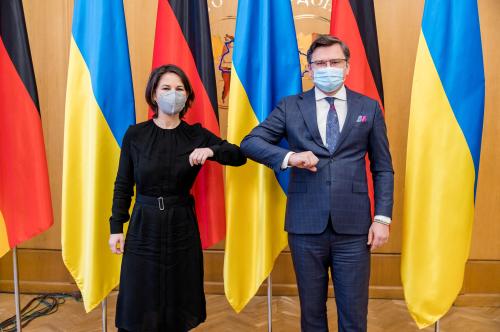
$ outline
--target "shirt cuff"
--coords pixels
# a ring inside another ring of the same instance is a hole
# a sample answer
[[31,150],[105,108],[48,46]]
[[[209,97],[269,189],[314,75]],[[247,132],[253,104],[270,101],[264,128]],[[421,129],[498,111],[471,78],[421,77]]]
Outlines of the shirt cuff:
[[292,154],[294,154],[293,150],[292,152],[291,150],[290,152],[288,152],[283,161],[281,166],[281,170],[285,170],[286,169],[289,167],[288,164],[289,159]]
[[374,217],[374,221],[377,222],[387,225],[390,225],[392,221],[390,217],[385,216],[381,215],[377,215]]

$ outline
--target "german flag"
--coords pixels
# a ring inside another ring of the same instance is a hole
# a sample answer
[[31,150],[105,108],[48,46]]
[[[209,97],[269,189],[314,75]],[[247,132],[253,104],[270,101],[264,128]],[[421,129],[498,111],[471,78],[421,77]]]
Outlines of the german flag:
[[[185,71],[193,87],[195,95],[195,100],[190,111],[186,115],[185,120],[189,123],[198,123],[220,137],[213,57],[207,3],[206,1],[158,0],[158,6],[152,68],[167,64],[175,64]],[[209,161],[202,168],[193,187],[193,194],[195,198],[197,215],[203,248],[207,248],[223,239],[225,235],[225,217],[223,173],[221,165]]]
[[25,22],[23,9],[21,0],[1,0],[0,5],[0,257],[7,253],[10,249],[44,231],[52,225],[53,219],[49,182],[37,91]]
[[[384,104],[383,89],[377,33],[373,0],[332,0],[332,8],[331,17],[330,34],[339,38],[349,46],[351,52],[350,67],[350,73],[346,80],[346,84],[351,89],[378,101],[383,112],[384,110]],[[369,160],[368,159],[366,164],[369,192],[372,214],[374,213],[374,192]]]

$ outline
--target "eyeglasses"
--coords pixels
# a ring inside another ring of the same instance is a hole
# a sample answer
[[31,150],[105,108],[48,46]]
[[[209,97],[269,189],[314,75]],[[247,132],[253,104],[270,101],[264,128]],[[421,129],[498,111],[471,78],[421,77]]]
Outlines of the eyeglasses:
[[314,64],[316,67],[321,68],[325,68],[329,65],[328,64],[332,67],[336,67],[339,68],[344,67],[344,64],[348,61],[345,59],[330,59],[328,60],[322,60],[312,61],[311,64]]

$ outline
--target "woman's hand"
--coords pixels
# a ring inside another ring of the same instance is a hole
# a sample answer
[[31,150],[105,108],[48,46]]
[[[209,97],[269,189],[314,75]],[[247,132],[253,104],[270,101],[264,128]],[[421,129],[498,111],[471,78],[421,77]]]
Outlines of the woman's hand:
[[209,148],[197,148],[190,154],[189,158],[189,162],[191,166],[198,165],[203,165],[207,159],[214,156],[214,155],[213,151]]
[[123,254],[124,250],[124,237],[123,233],[118,233],[116,234],[111,234],[109,240],[109,246],[113,254]]

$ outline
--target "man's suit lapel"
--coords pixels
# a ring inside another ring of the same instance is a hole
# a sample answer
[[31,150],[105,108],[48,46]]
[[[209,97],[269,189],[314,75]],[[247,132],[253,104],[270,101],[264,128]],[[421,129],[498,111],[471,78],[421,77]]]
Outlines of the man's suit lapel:
[[307,91],[301,95],[297,102],[306,124],[307,128],[311,134],[315,143],[326,150],[327,150],[323,143],[320,135],[318,126],[317,121],[317,115],[315,95],[314,88],[308,91]]
[[361,112],[362,108],[362,104],[358,101],[358,96],[346,87],[347,105],[347,113],[345,122],[335,149],[334,153],[339,149],[351,130],[359,113]]

